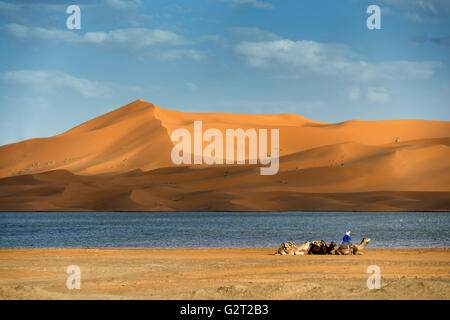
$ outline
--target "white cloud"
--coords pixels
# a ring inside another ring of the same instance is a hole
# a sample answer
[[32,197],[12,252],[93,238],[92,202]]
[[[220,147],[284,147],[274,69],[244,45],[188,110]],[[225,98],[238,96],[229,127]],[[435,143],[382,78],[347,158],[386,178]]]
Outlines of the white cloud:
[[269,9],[275,8],[274,7],[274,5],[272,3],[264,1],[254,0],[220,0],[221,2],[225,2],[229,3],[234,7],[244,5],[250,5],[256,8]]
[[[279,40],[253,42],[245,41],[241,42],[234,47],[235,52],[245,57],[249,65],[256,68],[267,68],[274,67],[286,76],[306,76],[308,72],[316,73],[329,76],[337,76],[351,80],[362,81],[387,80],[410,79],[426,79],[432,76],[436,68],[442,64],[435,61],[426,61],[422,62],[410,61],[368,62],[361,59],[359,55],[345,45],[321,43],[309,40],[293,41],[286,39]],[[280,66],[284,66],[286,68],[280,71]]]
[[350,70],[349,75],[352,75],[363,81],[386,80],[420,79],[422,80],[430,78],[438,67],[442,66],[441,62],[433,61],[390,61],[386,62],[370,63],[363,61],[358,62],[353,65]]
[[450,13],[450,1],[446,0],[380,0],[390,6],[391,5],[411,10],[418,10],[427,11],[436,14],[443,11]]
[[48,93],[53,94],[57,93],[62,89],[70,89],[86,97],[103,96],[110,95],[118,90],[137,91],[141,91],[144,89],[133,86],[124,86],[112,83],[106,82],[93,81],[88,79],[80,78],[73,76],[63,72],[43,70],[19,70],[15,71],[11,71],[0,74],[0,81],[6,84],[24,86]]
[[273,33],[256,27],[235,27],[228,30],[230,35],[235,38],[242,40],[256,41],[260,41],[275,40],[280,39],[280,37]]
[[159,45],[182,45],[188,42],[181,36],[172,32],[159,29],[133,28],[121,29],[117,29],[106,32],[87,32],[83,35],[78,34],[70,31],[55,29],[49,29],[38,27],[29,27],[17,24],[6,24],[0,28],[0,30],[9,35],[26,40],[43,40],[56,42],[94,44],[113,44],[136,48],[141,48]]
[[83,37],[73,32],[63,30],[53,29],[48,29],[40,27],[28,27],[23,25],[17,24],[6,24],[0,27],[0,32],[6,34],[15,38],[27,41],[28,40],[36,40],[40,41],[41,40],[59,42],[78,43],[83,41]]
[[389,14],[402,17],[414,23],[434,23],[439,22],[440,18],[445,17],[450,15],[450,0],[380,0],[385,4],[396,8],[394,9],[387,7],[382,8],[382,14]]
[[[0,32],[21,40],[33,43],[43,41],[54,43],[64,43],[72,45],[86,45],[128,52],[136,56],[142,57],[151,56],[161,59],[172,60],[187,57],[197,61],[204,59],[206,55],[203,53],[192,49],[178,48],[179,47],[193,44],[194,43],[173,32],[159,29],[135,28],[117,29],[106,32],[88,32],[81,34],[65,30],[49,29],[38,27],[29,27],[17,24],[7,24],[0,27]],[[169,47],[178,47],[175,50]]]
[[[158,45],[182,45],[188,42],[180,36],[172,32],[158,29],[132,28],[127,29],[118,29],[107,32],[97,32],[97,34],[101,34],[101,43],[107,43],[130,46],[136,48],[143,48]],[[90,32],[85,33],[85,39],[88,40]]]
[[140,8],[142,7],[142,3],[141,0],[128,0],[130,1],[122,0],[106,0],[106,4],[110,7],[116,9],[131,9]]
[[368,88],[367,89],[367,98],[370,102],[377,103],[384,103],[388,102],[390,98],[390,94],[388,90],[382,87],[370,87]]
[[152,55],[162,60],[176,60],[180,59],[184,57],[187,57],[195,61],[201,61],[205,59],[206,59],[206,54],[202,52],[196,50],[188,49],[172,49],[163,51],[160,52],[148,53],[148,55],[152,56]]

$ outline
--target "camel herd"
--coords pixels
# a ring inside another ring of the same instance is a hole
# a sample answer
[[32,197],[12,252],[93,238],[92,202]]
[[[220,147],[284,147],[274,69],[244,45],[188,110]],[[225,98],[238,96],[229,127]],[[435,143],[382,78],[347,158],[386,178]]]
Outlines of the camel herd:
[[372,239],[364,237],[359,245],[352,244],[348,246],[338,246],[333,240],[328,246],[323,240],[319,241],[308,241],[298,246],[295,245],[292,241],[288,242],[283,242],[280,247],[274,255],[295,255],[316,254],[320,254],[324,255],[328,254],[345,255],[359,255],[363,254],[362,250],[368,245],[371,240]]

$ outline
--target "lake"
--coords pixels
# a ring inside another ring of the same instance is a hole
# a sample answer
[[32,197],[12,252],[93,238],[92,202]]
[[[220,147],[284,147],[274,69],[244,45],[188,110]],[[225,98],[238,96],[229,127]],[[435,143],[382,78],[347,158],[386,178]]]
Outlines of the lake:
[[441,212],[370,212],[277,212],[259,213],[203,212],[190,213],[186,212],[155,213],[150,212],[43,212],[13,213],[3,212],[0,216],[0,248],[189,248],[278,247],[282,242],[291,240],[298,244],[308,240],[336,241],[339,245],[346,230],[352,230],[352,240],[359,243],[364,236],[373,239],[368,248],[403,248],[450,247],[450,213]]

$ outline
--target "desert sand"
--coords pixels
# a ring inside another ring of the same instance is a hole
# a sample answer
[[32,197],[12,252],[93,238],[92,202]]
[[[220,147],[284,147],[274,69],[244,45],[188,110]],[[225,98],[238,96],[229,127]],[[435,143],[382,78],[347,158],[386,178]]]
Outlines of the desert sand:
[[[54,137],[33,139],[0,147],[0,211],[274,211],[296,210],[339,211],[450,211],[450,121],[404,120],[368,121],[354,120],[338,123],[326,123],[314,121],[292,114],[264,115],[201,113],[185,113],[162,108],[141,100],[136,100],[128,105],[89,121]],[[271,176],[260,176],[259,165],[173,165],[170,156],[173,145],[169,135],[177,128],[185,128],[192,132],[194,120],[202,120],[204,129],[217,128],[223,132],[227,129],[265,129],[276,128],[280,130],[280,166],[278,174]]]
[[[239,249],[0,249],[0,299],[450,299],[450,249],[366,249],[364,256],[274,256],[275,249]],[[66,270],[69,265],[78,265],[81,271],[81,290],[69,290],[66,286],[67,277]],[[369,276],[366,272],[369,265],[378,265],[381,271],[381,290],[368,290],[366,283]]]

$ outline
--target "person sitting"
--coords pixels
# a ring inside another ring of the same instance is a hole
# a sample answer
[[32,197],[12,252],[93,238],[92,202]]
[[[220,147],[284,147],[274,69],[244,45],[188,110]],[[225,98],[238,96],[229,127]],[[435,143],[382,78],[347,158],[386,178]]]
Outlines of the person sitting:
[[351,235],[350,237],[351,231],[347,231],[344,237],[343,238],[342,243],[349,243],[350,245],[351,241]]
[[350,237],[351,232],[349,231],[348,230],[343,238],[342,243],[341,243],[339,248],[342,249],[347,249],[351,250],[352,246],[351,239],[351,235]]

